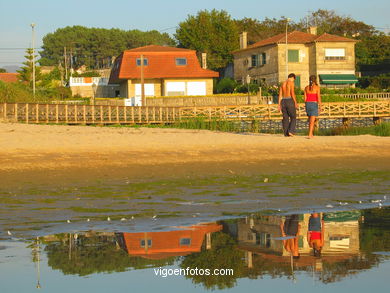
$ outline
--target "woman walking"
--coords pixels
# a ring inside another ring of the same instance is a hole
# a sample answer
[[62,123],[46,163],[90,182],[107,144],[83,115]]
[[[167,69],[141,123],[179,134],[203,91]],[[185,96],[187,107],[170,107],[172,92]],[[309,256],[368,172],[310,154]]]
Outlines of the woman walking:
[[313,138],[314,136],[314,129],[315,119],[319,116],[319,112],[321,112],[321,101],[320,88],[318,85],[317,80],[315,75],[311,75],[309,79],[309,85],[305,87],[304,94],[305,104],[307,115],[309,119],[309,129],[308,138]]

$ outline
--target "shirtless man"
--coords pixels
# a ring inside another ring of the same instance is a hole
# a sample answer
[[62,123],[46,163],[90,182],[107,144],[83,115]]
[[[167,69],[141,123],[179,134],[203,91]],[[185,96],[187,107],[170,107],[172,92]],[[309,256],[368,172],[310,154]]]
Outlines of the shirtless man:
[[283,115],[283,119],[282,122],[284,134],[286,136],[294,136],[295,132],[296,124],[296,109],[298,106],[296,99],[294,88],[294,82],[296,78],[295,73],[290,73],[287,80],[281,85],[279,92],[279,97],[278,101],[279,111],[281,111]]

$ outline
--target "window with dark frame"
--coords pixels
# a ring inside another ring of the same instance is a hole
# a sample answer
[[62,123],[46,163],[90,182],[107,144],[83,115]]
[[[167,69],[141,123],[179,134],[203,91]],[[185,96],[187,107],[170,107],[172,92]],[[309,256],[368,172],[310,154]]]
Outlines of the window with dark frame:
[[[146,241],[145,243],[145,239],[141,239],[140,241],[140,245],[141,247],[145,247]],[[152,241],[151,239],[147,239],[147,246],[150,247],[152,246]]]
[[187,58],[176,58],[176,65],[179,66],[183,66],[187,65]]
[[181,238],[180,241],[180,245],[183,246],[187,246],[191,245],[191,238]]
[[[136,60],[136,64],[137,66],[141,66],[141,58],[137,58]],[[143,58],[144,67],[145,66],[149,65],[148,64],[148,59],[147,58]]]

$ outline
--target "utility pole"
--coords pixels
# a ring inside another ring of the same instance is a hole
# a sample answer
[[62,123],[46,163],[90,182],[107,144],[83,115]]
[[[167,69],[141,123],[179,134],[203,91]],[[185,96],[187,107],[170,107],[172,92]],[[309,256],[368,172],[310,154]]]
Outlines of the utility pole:
[[32,33],[32,69],[33,87],[33,96],[35,99],[35,30],[34,32],[35,24],[33,23],[31,23]]
[[285,51],[286,59],[286,80],[288,77],[288,23],[290,20],[290,18],[287,18],[286,21],[286,32],[285,39],[286,53]]
[[141,96],[142,106],[146,106],[145,92],[144,89],[144,57],[142,54],[140,59],[141,63]]
[[66,81],[68,76],[67,65],[67,56],[66,47],[64,47],[64,59],[65,75],[65,81]]

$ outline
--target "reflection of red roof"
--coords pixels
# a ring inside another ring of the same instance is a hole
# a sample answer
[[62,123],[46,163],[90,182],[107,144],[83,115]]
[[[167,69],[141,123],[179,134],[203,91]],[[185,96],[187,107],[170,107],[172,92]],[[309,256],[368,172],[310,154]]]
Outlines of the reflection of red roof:
[[18,80],[18,75],[20,74],[16,73],[0,73],[0,81],[7,82],[17,82]]
[[[356,40],[335,35],[325,33],[320,36],[303,32],[298,31],[295,31],[288,33],[287,38],[288,43],[293,44],[302,44],[317,42],[357,42]],[[262,40],[253,44],[244,49],[236,51],[232,53],[243,51],[254,48],[281,43],[286,43],[286,33],[282,33],[272,37]]]
[[[196,252],[200,252],[206,234],[216,232],[222,230],[222,226],[212,223],[213,224],[197,225],[189,227],[185,230],[181,230],[161,232],[128,233],[123,233],[125,244],[125,248],[130,255],[153,259],[161,259],[173,256],[181,256]],[[147,239],[152,241],[151,247],[141,247],[141,240],[145,240],[145,244]],[[190,238],[190,245],[180,245],[180,239],[184,238]]]
[[[152,45],[124,51],[117,59],[111,72],[110,81],[111,83],[117,82],[121,79],[139,79],[141,75],[141,66],[136,66],[136,59],[140,58],[142,54],[148,61],[148,65],[144,66],[144,78],[210,78],[219,76],[218,72],[213,71],[201,68],[198,59],[196,55],[196,51],[192,50],[170,47]],[[176,58],[187,58],[187,65],[176,65]]]

